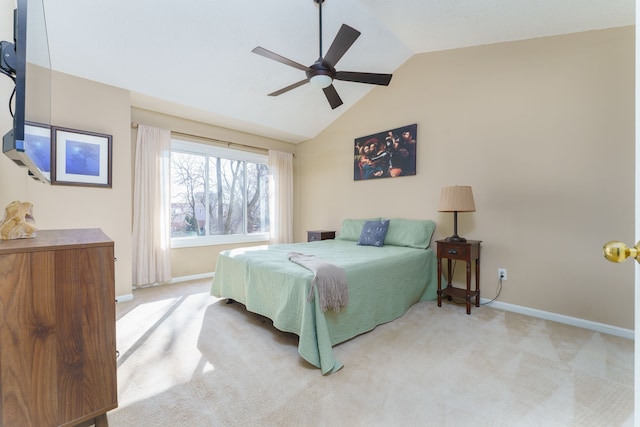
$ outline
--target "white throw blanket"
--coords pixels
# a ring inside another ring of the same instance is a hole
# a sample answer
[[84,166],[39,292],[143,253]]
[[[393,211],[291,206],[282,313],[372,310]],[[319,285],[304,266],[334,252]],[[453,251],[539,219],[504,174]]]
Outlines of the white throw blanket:
[[288,255],[288,259],[293,262],[300,265],[314,273],[314,277],[311,286],[308,300],[312,301],[314,297],[314,287],[317,287],[320,307],[323,312],[329,310],[338,311],[348,303],[348,292],[346,272],[340,267],[317,258],[313,255],[307,255],[291,251]]

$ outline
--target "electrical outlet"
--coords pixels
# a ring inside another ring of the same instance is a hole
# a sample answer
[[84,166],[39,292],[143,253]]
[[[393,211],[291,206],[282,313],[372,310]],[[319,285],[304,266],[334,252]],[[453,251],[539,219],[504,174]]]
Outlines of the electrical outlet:
[[499,280],[506,281],[507,279],[507,272],[506,268],[498,268],[498,276]]

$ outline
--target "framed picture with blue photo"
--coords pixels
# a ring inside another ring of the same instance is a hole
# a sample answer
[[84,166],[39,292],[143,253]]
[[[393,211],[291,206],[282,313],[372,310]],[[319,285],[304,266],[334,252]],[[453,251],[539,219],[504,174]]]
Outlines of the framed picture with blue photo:
[[30,122],[25,122],[24,143],[24,150],[30,159],[32,160],[39,171],[49,182],[50,180],[51,156],[51,131],[50,126],[38,123]]
[[51,184],[60,185],[103,187],[112,188],[112,136],[97,133],[57,127],[52,127]]
[[354,180],[366,180],[380,178],[391,178],[405,176],[416,175],[417,124],[413,124],[357,138],[354,143]]

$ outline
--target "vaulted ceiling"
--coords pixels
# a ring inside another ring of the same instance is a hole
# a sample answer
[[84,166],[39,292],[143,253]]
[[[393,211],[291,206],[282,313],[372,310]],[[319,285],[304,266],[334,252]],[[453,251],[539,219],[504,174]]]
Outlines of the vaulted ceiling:
[[[383,90],[387,88],[350,82],[334,81],[334,86],[345,104],[332,111],[321,89],[307,83],[276,98],[268,94],[305,78],[304,72],[252,53],[253,48],[261,46],[308,67],[318,58],[318,6],[314,0],[201,0],[179,1],[157,0],[43,0],[47,26],[51,66],[55,70],[130,90],[134,106],[297,143],[314,137],[371,90]],[[635,24],[635,0],[325,0],[322,7],[324,52],[344,22],[362,33],[336,66],[338,70],[392,73],[413,55],[427,52]]]

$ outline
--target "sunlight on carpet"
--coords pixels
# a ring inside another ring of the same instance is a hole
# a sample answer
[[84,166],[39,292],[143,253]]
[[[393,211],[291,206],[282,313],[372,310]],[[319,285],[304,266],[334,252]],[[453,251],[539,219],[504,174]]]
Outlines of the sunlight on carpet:
[[440,308],[433,302],[415,304],[403,317],[334,347],[335,356],[346,364],[342,370],[326,377],[300,357],[297,351],[297,336],[276,330],[269,319],[246,311],[242,304],[228,304],[209,295],[207,280],[136,291],[134,301],[119,304],[117,325],[119,408],[108,413],[111,427],[148,426],[322,425],[343,426],[438,425],[459,426],[633,426],[633,341],[483,306],[468,316],[461,307],[449,303]]

